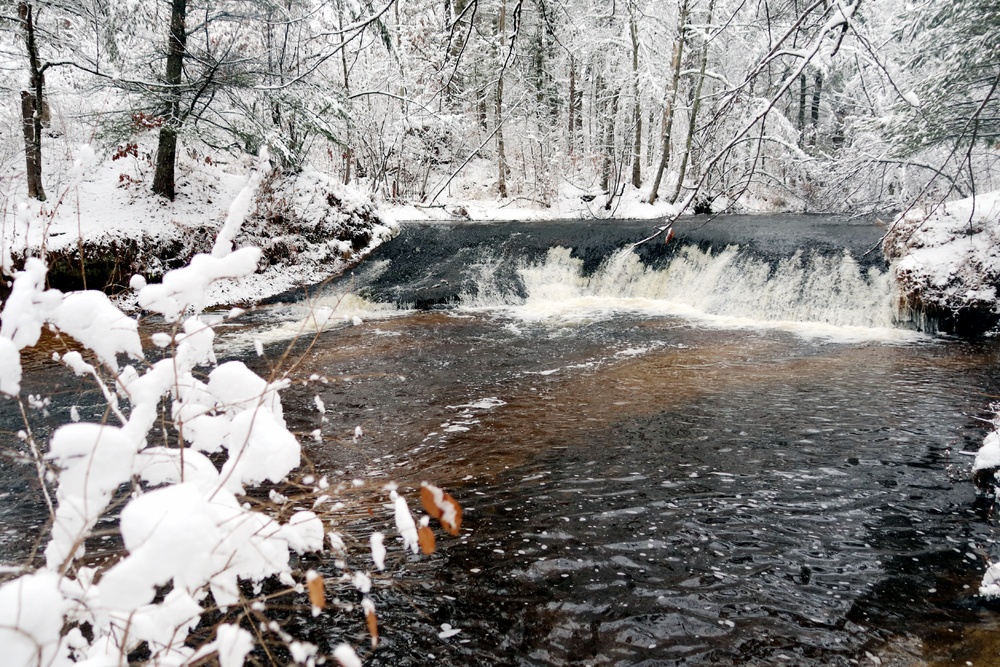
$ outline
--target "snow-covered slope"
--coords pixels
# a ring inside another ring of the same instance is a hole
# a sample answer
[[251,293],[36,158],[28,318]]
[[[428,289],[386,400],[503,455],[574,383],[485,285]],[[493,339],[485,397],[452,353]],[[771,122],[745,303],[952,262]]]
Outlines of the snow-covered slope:
[[[151,175],[150,152],[138,146],[100,159],[89,146],[80,147],[69,179],[43,203],[21,197],[16,213],[0,219],[0,258],[20,268],[25,256],[43,257],[49,265],[49,282],[63,290],[85,287],[81,274],[86,273],[86,286],[124,294],[133,272],[155,280],[168,270],[184,265],[194,253],[209,251],[233,204],[255,166],[251,156],[223,165],[195,151],[182,151],[178,172],[176,201],[169,201],[148,192]],[[247,220],[235,238],[235,246],[259,246],[264,254],[257,272],[233,283],[211,289],[208,305],[246,303],[323,280],[344,270],[395,232],[395,224],[383,222],[368,198],[317,170],[289,176],[267,170],[248,203]]]

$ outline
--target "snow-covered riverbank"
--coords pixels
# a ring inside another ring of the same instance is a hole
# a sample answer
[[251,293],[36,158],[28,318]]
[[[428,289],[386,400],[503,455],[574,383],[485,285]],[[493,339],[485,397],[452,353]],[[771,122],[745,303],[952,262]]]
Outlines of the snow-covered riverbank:
[[997,302],[1000,283],[1000,191],[912,210],[902,215],[891,226],[884,245],[885,256],[895,263],[896,277],[906,304],[939,321],[942,330],[961,335],[977,335],[995,327],[998,321]]
[[[143,159],[131,153],[100,161],[89,146],[82,146],[65,185],[44,204],[21,197],[10,204],[0,226],[3,267],[21,267],[26,256],[43,257],[49,265],[49,283],[62,289],[98,288],[116,296],[127,307],[134,298],[127,289],[131,276],[137,273],[156,281],[168,270],[185,265],[195,253],[209,251],[255,166],[251,157],[223,166],[186,156],[181,162],[178,196],[173,202],[149,193]],[[246,201],[238,205],[246,207],[246,219],[235,238],[235,246],[251,245],[263,251],[257,273],[212,287],[206,303],[210,305],[248,304],[298,287],[315,284],[342,272],[395,233],[396,225],[381,217],[368,197],[315,170],[288,177],[267,170]]]

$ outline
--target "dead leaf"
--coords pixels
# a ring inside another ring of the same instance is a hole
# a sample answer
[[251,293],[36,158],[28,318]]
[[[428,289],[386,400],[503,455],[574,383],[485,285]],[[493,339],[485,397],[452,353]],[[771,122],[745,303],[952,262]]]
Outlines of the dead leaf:
[[324,609],[326,605],[325,598],[325,592],[324,581],[321,575],[316,574],[308,578],[307,585],[309,598],[312,605],[317,608]]
[[373,608],[368,608],[365,613],[368,630],[371,636],[372,647],[373,649],[377,646],[378,640],[378,623],[377,616]]
[[421,487],[421,503],[426,513],[434,519],[439,519],[441,516],[441,510],[435,501],[435,494],[442,492],[438,487],[425,483]]
[[418,531],[418,543],[422,551],[426,556],[434,553],[436,549],[436,540],[433,531],[430,527],[425,525],[420,527]]
[[441,522],[443,528],[453,536],[457,536],[460,532],[462,517],[462,510],[460,505],[447,493],[438,487],[425,482],[421,486],[421,502],[427,514]]
[[445,493],[442,502],[446,506],[450,506],[451,511],[442,507],[441,523],[443,528],[453,536],[459,535],[462,521],[462,508],[449,494]]

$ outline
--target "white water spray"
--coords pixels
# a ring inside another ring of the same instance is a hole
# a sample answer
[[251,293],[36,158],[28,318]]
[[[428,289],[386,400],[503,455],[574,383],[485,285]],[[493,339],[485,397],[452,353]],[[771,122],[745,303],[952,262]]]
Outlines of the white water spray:
[[861,266],[848,252],[833,256],[800,251],[775,263],[743,253],[734,245],[714,254],[694,246],[684,246],[663,269],[645,266],[636,253],[627,248],[614,253],[592,275],[584,275],[583,261],[572,257],[569,248],[551,248],[541,262],[523,264],[517,271],[528,297],[518,300],[487,279],[489,263],[480,266],[476,294],[463,296],[462,305],[475,308],[513,306],[527,319],[540,319],[567,314],[575,310],[606,311],[634,310],[672,315],[728,317],[760,323],[804,323],[837,327],[888,329],[897,326],[896,299],[891,273]]

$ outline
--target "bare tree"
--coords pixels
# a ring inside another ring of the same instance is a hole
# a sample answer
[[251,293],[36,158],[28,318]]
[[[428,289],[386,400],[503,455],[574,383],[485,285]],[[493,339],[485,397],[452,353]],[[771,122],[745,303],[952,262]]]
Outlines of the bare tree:
[[173,200],[175,196],[175,169],[178,133],[182,119],[180,106],[182,77],[186,47],[187,35],[185,26],[187,10],[187,0],[171,0],[171,5],[166,70],[164,80],[167,91],[163,120],[159,134],[152,191],[157,194]]
[[700,68],[692,94],[688,125],[684,149],[682,153],[675,186],[668,200],[672,205],[676,202],[683,186],[691,156],[693,140],[697,130],[697,124],[700,107],[702,100],[702,91],[706,76],[706,71],[709,55],[710,37],[707,32],[712,24],[714,12],[715,0],[710,0],[707,12],[707,17],[705,31],[702,36],[703,40],[700,56]]
[[681,0],[677,26],[678,33],[675,39],[671,64],[671,75],[670,88],[666,91],[661,134],[661,157],[656,169],[650,193],[647,201],[651,204],[655,203],[663,175],[670,160],[671,148],[671,138],[681,75],[683,58],[690,4],[690,0]]
[[638,9],[634,3],[629,3],[629,32],[631,48],[633,111],[632,115],[633,131],[631,183],[636,188],[640,188],[642,183],[641,170],[641,153],[643,132],[641,99],[640,92],[639,52]]
[[43,202],[46,198],[42,182],[42,137],[43,117],[47,105],[44,95],[44,67],[40,64],[32,4],[21,2],[18,6],[18,14],[21,24],[29,62],[30,90],[21,90],[22,129],[24,138],[27,186],[29,197]]

